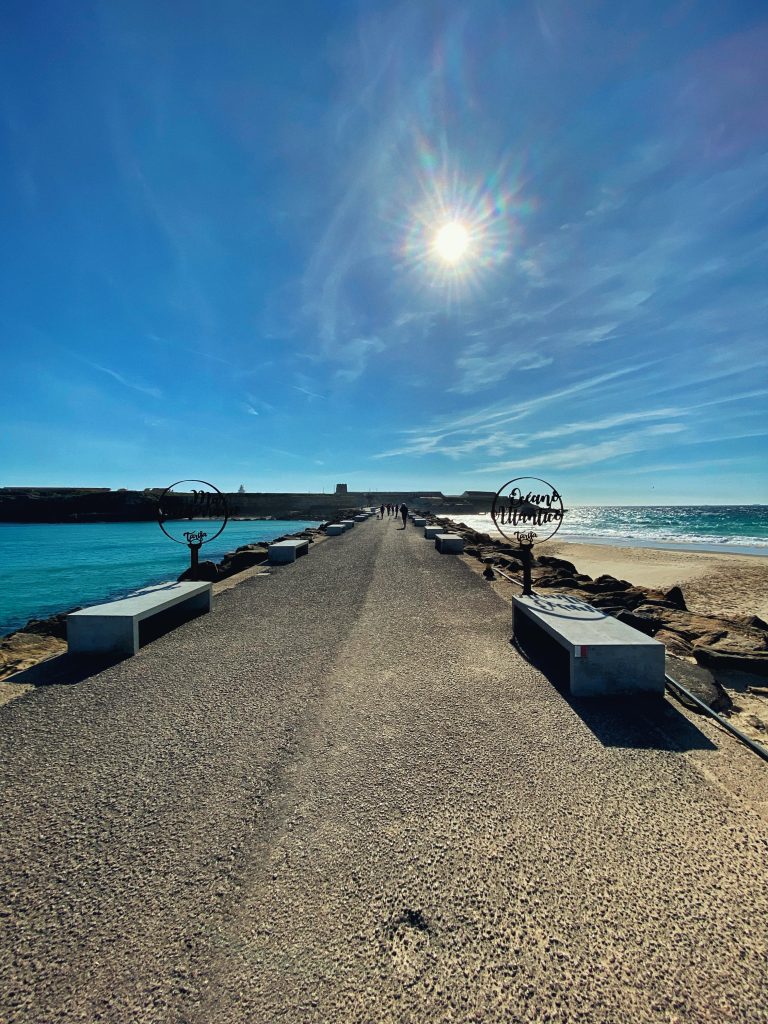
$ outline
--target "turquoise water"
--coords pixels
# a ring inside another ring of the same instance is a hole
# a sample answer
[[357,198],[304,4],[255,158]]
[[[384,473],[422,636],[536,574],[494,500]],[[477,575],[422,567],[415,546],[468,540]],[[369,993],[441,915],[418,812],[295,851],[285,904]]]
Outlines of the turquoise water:
[[[148,584],[175,579],[189,564],[188,548],[170,541],[153,522],[137,523],[55,524],[0,524],[0,636],[18,628],[31,618],[42,618],[78,605],[88,606],[119,597]],[[227,552],[247,543],[267,540],[319,524],[306,521],[238,521],[229,523],[221,535],[201,549],[201,559],[219,560]]]
[[[762,554],[768,555],[768,505],[750,505],[746,506],[591,506],[568,508],[556,539],[597,543],[608,543],[651,547],[656,546],[696,550]],[[456,517],[474,528],[488,530],[491,516],[486,515]]]

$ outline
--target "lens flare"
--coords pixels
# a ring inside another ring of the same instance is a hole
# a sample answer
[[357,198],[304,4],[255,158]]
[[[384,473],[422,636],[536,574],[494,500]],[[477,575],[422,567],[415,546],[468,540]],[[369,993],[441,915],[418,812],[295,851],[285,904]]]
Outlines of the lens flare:
[[412,184],[406,189],[412,196],[392,218],[399,237],[401,268],[407,272],[412,286],[439,289],[448,306],[469,292],[484,290],[497,270],[512,263],[522,266],[524,259],[522,244],[523,222],[536,206],[536,200],[526,194],[522,155],[515,161],[510,157],[497,161],[492,171],[482,178],[466,177],[450,156],[420,137],[417,144],[418,163]]

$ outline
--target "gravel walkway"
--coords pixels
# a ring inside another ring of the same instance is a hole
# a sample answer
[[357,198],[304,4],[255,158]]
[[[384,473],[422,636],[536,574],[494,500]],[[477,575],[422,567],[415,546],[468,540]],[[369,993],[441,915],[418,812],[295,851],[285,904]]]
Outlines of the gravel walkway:
[[360,524],[349,534],[317,545],[307,558],[219,595],[213,612],[156,641],[131,659],[75,684],[42,687],[0,709],[3,784],[1,801],[0,1018],[5,1024],[100,1021],[110,1024],[310,1024],[412,1022],[764,1022],[768,1021],[768,826],[700,773],[680,748],[697,743],[695,731],[669,708],[652,724],[632,707],[569,701],[509,646],[509,607],[458,559],[438,554],[412,527],[402,532],[388,519]]

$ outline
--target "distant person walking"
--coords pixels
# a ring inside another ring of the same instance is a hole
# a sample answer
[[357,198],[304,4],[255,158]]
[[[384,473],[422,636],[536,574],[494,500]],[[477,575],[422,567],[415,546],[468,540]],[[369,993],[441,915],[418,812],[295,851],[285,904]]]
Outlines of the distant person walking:
[[382,521],[383,520],[384,516],[385,505],[382,503],[380,507],[380,513],[379,517]]
[[408,508],[406,504],[402,503],[399,510],[403,521],[403,525],[402,529],[405,529],[407,525]]

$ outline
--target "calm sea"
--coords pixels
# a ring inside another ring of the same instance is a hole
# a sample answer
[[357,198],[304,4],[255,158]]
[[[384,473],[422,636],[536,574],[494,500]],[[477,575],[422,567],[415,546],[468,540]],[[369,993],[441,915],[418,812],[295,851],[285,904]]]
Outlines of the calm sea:
[[[768,555],[768,505],[742,506],[588,506],[570,508],[557,535],[557,540],[637,546]],[[491,522],[489,514],[474,516],[453,516],[474,528],[488,531]]]
[[[0,636],[18,628],[31,618],[45,617],[77,605],[86,606],[116,598],[149,584],[174,579],[190,564],[188,548],[170,541],[153,522],[138,523],[56,524],[0,524]],[[201,549],[201,559],[219,560],[225,553],[247,543],[267,540],[319,524],[306,521],[235,521],[228,524],[222,535]]]

